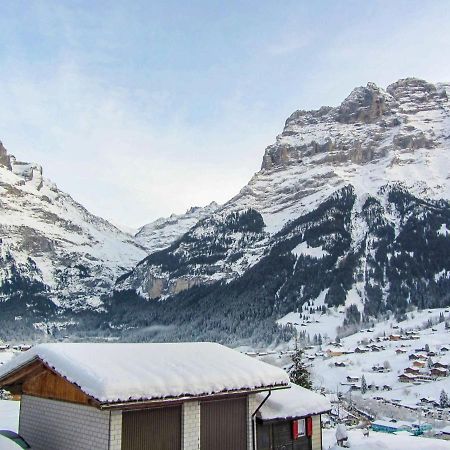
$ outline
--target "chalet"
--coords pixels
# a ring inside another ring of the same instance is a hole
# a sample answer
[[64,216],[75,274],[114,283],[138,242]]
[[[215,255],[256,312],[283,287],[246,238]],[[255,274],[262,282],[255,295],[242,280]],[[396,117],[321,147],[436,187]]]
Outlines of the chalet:
[[401,335],[397,334],[392,334],[389,336],[389,340],[392,341],[400,341],[401,339]]
[[437,405],[436,401],[433,398],[429,397],[423,397],[420,399],[420,403],[423,405],[433,405],[433,406]]
[[256,422],[257,450],[270,450],[288,448],[297,450],[322,450],[321,427],[321,414],[331,410],[331,404],[324,396],[292,384],[290,389],[286,389],[274,391],[270,394],[263,393],[257,394],[257,403],[262,405],[256,415]]
[[404,373],[409,374],[417,375],[420,374],[420,370],[417,368],[416,368],[409,367],[404,370]]
[[413,366],[416,367],[420,368],[424,368],[426,364],[424,361],[415,360],[413,363]]
[[437,377],[445,377],[449,374],[448,373],[447,369],[436,367],[434,368],[432,368],[430,372],[431,375]]
[[436,380],[436,376],[424,374],[420,374],[415,376],[415,381],[425,382],[429,382],[434,381]]
[[382,373],[386,373],[391,371],[392,370],[388,367],[386,367],[378,365],[376,365],[372,366],[372,372]]
[[368,348],[364,347],[356,347],[355,349],[355,353],[366,353],[370,351]]
[[414,353],[410,355],[409,356],[409,360],[426,360],[427,358],[428,357],[422,354]]
[[378,352],[386,349],[385,348],[385,347],[381,345],[376,345],[374,344],[370,346],[371,351],[374,352]]
[[[296,449],[319,450],[321,445],[320,413],[329,409],[322,397],[290,387],[287,374],[280,369],[220,345],[211,343],[145,344],[105,343],[73,344],[39,344],[0,367],[0,387],[22,396],[18,431],[34,450],[133,450],[137,449],[192,450],[255,450],[255,432],[257,427],[271,423],[271,446],[280,441],[276,437],[281,423],[298,432],[292,437],[299,445]],[[278,397],[278,389],[289,389],[289,395]],[[295,395],[299,403],[282,403]],[[275,403],[270,408],[272,395]]]
[[415,376],[411,375],[407,374],[409,373],[403,373],[405,374],[401,374],[398,378],[400,382],[408,383],[416,381],[415,380]]
[[447,364],[442,363],[438,362],[436,362],[431,366],[434,368],[449,369],[449,365]]
[[359,377],[357,376],[353,376],[349,375],[348,377],[347,375],[347,381],[350,383],[354,382],[358,382],[359,381]]
[[348,365],[344,362],[336,362],[333,364],[337,367],[345,367]]
[[407,352],[406,350],[399,348],[397,349],[396,350],[396,354],[403,354]]
[[449,347],[444,346],[442,347],[441,347],[440,351],[443,352],[448,352],[450,349]]
[[326,352],[327,356],[330,357],[335,357],[344,355],[344,352],[342,351],[328,349]]

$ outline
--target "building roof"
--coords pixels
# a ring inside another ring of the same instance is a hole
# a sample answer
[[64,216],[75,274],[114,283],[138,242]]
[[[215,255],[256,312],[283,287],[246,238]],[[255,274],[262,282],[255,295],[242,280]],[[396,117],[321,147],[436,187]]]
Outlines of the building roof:
[[403,426],[400,424],[395,422],[391,422],[384,420],[377,420],[372,423],[372,426],[384,427],[387,428],[395,429],[399,429]]
[[13,373],[36,361],[41,361],[52,370],[80,388],[84,393],[103,403],[110,403],[175,398],[193,396],[212,395],[232,391],[253,390],[287,386],[289,382],[287,374],[282,370],[215,343],[166,343],[162,344],[148,343],[137,344],[125,343],[62,343],[38,345],[18,356],[0,368],[0,383]]
[[[304,417],[315,414],[319,414],[331,410],[331,404],[326,397],[317,393],[294,384],[291,384],[291,389],[273,391],[268,399],[261,408],[257,416],[263,420],[272,420]],[[262,402],[266,397],[266,393],[257,394],[258,401]]]

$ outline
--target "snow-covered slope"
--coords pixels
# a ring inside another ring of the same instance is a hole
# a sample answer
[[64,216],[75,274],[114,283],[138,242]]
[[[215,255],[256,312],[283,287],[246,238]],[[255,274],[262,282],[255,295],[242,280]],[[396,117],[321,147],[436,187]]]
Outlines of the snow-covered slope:
[[[139,333],[135,339],[154,340],[203,339],[234,343],[238,337],[251,342],[268,342],[280,336],[275,322],[289,313],[341,305],[348,324],[360,317],[375,317],[388,310],[400,315],[411,306],[424,308],[450,305],[450,270],[450,107],[447,84],[432,84],[411,77],[381,89],[372,83],[355,89],[338,107],[323,107],[316,111],[297,111],[289,117],[276,142],[265,150],[261,168],[241,191],[222,207],[214,204],[144,226],[134,238],[91,214],[44,179],[38,165],[18,163],[4,151],[0,152],[1,200],[6,209],[0,220],[4,238],[1,244],[3,282],[1,292],[6,300],[18,292],[47,297],[70,308],[99,304],[99,295],[109,293],[115,280],[114,293],[104,305],[105,313],[99,320],[110,332]],[[290,330],[282,329],[283,340],[291,338]],[[28,306],[31,302],[19,295],[19,301]],[[147,302],[159,298],[165,302]]]
[[[392,248],[397,246],[397,257],[402,243],[406,245],[407,223],[422,218],[422,224],[440,222],[438,227],[447,226],[448,205],[437,201],[450,198],[450,105],[444,84],[435,85],[410,77],[392,84],[385,90],[373,84],[357,88],[337,107],[323,107],[316,111],[297,111],[287,120],[283,131],[265,152],[261,169],[237,195],[214,213],[201,221],[171,247],[141,262],[135,270],[121,278],[116,287],[118,291],[131,289],[148,298],[166,297],[195,286],[237,279],[268,255],[281,240],[296,241],[296,248],[288,248],[297,259],[311,261],[327,261],[329,270],[349,262],[347,256],[351,255],[355,262],[347,269],[353,279],[347,280],[344,290],[360,302],[365,298],[364,288],[375,280],[367,278],[375,269],[368,267],[367,261],[382,256],[378,250],[386,232]],[[448,259],[443,258],[433,276],[448,278]],[[307,300],[314,299],[298,291],[295,295]],[[329,223],[328,231],[319,229],[324,221]],[[390,280],[385,279],[383,289],[386,294]],[[307,218],[317,215],[315,224]],[[339,202],[341,207],[336,217],[336,206]],[[400,242],[398,238],[402,231],[404,239]],[[302,225],[294,229],[296,220]],[[329,280],[336,277],[334,269]],[[409,245],[410,257],[414,249]],[[243,226],[236,226],[237,219]],[[249,219],[253,226],[245,224]]]
[[106,221],[90,213],[67,194],[59,190],[56,185],[44,177],[42,169],[39,165],[17,161],[14,156],[8,154],[5,148],[0,143],[0,202],[1,206],[0,223],[1,236],[0,247],[0,294],[3,301],[19,296],[27,302],[34,293],[64,307],[73,308],[96,307],[100,304],[100,295],[108,293],[117,277],[128,270],[148,253],[131,238]]
[[220,206],[215,202],[213,202],[204,207],[192,207],[183,214],[173,214],[167,218],[160,218],[140,228],[135,235],[135,240],[148,251],[149,254],[163,249],[169,246],[184,234],[201,220],[215,212]]

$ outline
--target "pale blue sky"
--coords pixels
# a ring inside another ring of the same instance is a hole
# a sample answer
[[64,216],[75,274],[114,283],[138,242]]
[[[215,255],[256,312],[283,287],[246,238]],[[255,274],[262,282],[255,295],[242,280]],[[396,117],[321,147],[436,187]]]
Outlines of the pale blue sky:
[[447,0],[283,1],[248,0],[208,1],[82,1],[6,0],[0,3],[0,138],[8,149],[20,159],[38,162],[44,166],[45,174],[93,212],[126,225],[137,226],[172,212],[181,213],[190,206],[225,201],[238,192],[259,168],[264,150],[281,130],[285,120],[294,110],[317,108],[324,104],[336,105],[356,86],[372,81],[384,86],[402,77],[415,76],[432,81],[450,81],[450,8]]

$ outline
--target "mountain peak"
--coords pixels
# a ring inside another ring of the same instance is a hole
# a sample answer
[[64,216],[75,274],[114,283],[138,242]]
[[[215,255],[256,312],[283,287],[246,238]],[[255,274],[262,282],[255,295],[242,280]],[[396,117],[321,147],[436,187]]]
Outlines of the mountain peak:
[[370,82],[364,87],[358,87],[354,89],[346,99],[342,102],[337,111],[336,120],[342,123],[354,123],[358,122],[367,123],[372,123],[378,120],[384,114],[390,112],[389,101],[389,97],[386,92],[378,87],[375,83]]
[[[390,133],[389,131],[403,124],[408,128],[406,134],[417,133],[430,134],[423,142],[428,139],[428,144],[423,146],[430,146],[429,140],[434,138],[431,127],[427,130],[415,130],[410,119],[406,115],[429,111],[437,111],[435,119],[439,121],[439,114],[449,114],[443,110],[449,107],[446,91],[446,85],[435,85],[416,78],[406,78],[392,84],[385,90],[370,81],[366,86],[356,87],[338,107],[325,107],[312,111],[297,110],[287,120],[283,131],[277,138],[276,143],[268,147],[263,158],[262,170],[271,170],[277,167],[303,162],[305,157],[311,157],[319,153],[328,155],[328,161],[331,157],[337,163],[342,163],[349,159],[345,156],[350,156],[350,162],[363,163],[371,162],[373,158],[381,155],[373,150],[380,147],[379,142]],[[421,118],[426,124],[431,118]],[[352,148],[357,152],[348,152]]]

